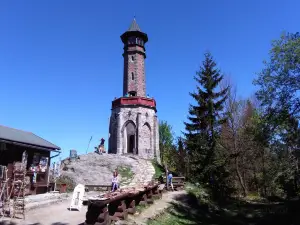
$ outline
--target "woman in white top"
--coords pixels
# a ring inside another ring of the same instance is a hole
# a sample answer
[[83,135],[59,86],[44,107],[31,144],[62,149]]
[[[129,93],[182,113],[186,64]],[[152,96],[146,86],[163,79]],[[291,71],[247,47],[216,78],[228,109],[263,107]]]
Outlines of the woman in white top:
[[114,191],[118,189],[118,180],[117,173],[114,173],[112,180],[112,191]]

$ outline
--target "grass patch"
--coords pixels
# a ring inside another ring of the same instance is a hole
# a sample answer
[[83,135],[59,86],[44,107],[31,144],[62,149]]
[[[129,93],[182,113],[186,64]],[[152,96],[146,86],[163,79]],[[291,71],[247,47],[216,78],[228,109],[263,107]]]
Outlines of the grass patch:
[[138,205],[136,206],[136,210],[139,214],[143,212],[142,211],[148,208],[149,207],[148,203],[147,205],[143,204],[144,205]]
[[147,225],[183,225],[181,224],[188,225],[192,225],[197,224],[187,218],[185,218],[185,215],[181,213],[179,213],[172,207],[170,207],[162,214],[153,219],[149,220],[147,223]]
[[165,174],[165,172],[164,168],[160,165],[158,164],[156,160],[152,160],[152,164],[155,170],[155,175],[154,173],[153,178],[158,178],[161,174]]
[[[182,196],[178,196],[178,199],[175,199],[180,203],[172,203],[172,206],[159,215],[155,218],[153,218],[146,223],[149,225],[192,225],[201,224],[205,225],[210,223],[202,223],[204,222],[198,223],[200,222],[199,218],[204,212],[214,208],[214,203],[210,199],[209,195],[206,189],[205,189],[199,185],[194,185],[190,183],[186,183],[185,188],[187,194],[183,194]],[[200,205],[201,202],[201,207]]]
[[190,183],[187,183],[185,186],[185,191],[186,189],[187,193],[193,195],[203,204],[213,205],[214,204],[210,198],[210,196],[207,190],[199,185],[195,185]]
[[121,185],[124,184],[128,183],[128,180],[131,180],[133,178],[134,174],[131,169],[130,167],[122,166],[124,167],[119,167],[118,170],[118,172],[122,178],[121,183],[120,181]]
[[[286,200],[278,203],[271,203],[249,202],[244,199],[232,198],[227,198],[226,201],[218,201],[218,203],[211,200],[209,193],[207,190],[199,185],[195,185],[187,184],[186,187],[187,193],[174,197],[177,202],[173,202],[171,207],[164,211],[165,212],[153,219],[148,221],[147,225],[194,225],[198,224],[205,225],[247,225],[251,224],[264,225],[286,225],[299,224],[300,218],[298,211],[300,204],[300,200],[296,201],[290,201]],[[249,194],[248,198],[257,200],[258,196]]]
[[245,200],[252,201],[261,201],[264,199],[261,197],[256,193],[248,193],[248,194],[245,198]]

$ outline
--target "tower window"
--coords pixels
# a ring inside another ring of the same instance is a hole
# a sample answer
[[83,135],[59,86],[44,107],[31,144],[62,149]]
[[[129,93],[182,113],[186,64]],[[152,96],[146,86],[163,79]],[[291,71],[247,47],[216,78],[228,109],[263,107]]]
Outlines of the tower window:
[[134,56],[131,56],[132,61],[134,61]]
[[133,81],[134,79],[134,73],[133,72],[131,73],[132,79]]
[[130,93],[129,91],[129,96],[131,97],[136,96],[136,92],[135,91],[131,91]]

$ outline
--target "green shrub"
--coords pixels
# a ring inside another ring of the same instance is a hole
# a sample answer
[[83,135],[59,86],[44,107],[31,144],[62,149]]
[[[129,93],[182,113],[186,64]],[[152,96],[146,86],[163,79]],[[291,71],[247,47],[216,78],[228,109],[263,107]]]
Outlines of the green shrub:
[[58,178],[57,177],[56,183],[57,185],[66,184],[67,186],[67,187],[66,191],[69,192],[73,192],[76,185],[76,183],[69,177],[63,175],[61,176]]
[[152,164],[155,170],[154,178],[156,178],[160,176],[160,175],[165,173],[165,172],[164,168],[160,165],[158,164],[156,160],[152,160]]

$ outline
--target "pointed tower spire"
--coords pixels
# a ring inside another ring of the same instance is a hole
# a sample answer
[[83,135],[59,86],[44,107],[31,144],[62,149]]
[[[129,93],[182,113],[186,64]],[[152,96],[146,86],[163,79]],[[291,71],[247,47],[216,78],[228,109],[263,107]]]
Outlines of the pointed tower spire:
[[134,18],[128,30],[129,31],[140,31],[141,33],[141,30],[139,26],[136,21],[135,16],[134,17]]
[[146,97],[145,69],[144,63],[146,56],[145,50],[145,45],[148,40],[147,34],[142,32],[139,27],[134,18],[129,29],[121,35],[121,39],[124,44],[124,51],[123,55],[124,59],[124,73],[123,92],[124,96],[129,93],[132,96]]

